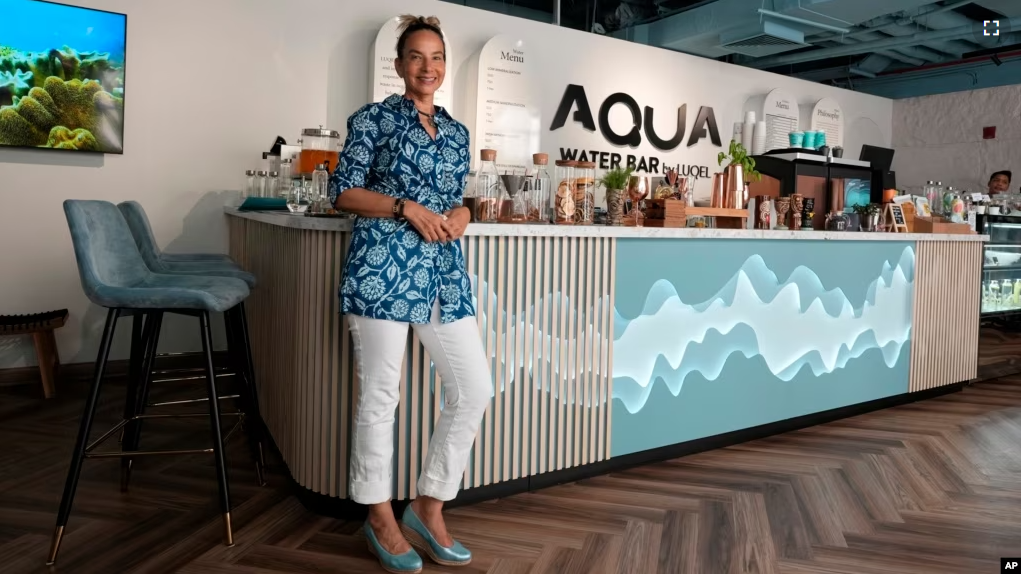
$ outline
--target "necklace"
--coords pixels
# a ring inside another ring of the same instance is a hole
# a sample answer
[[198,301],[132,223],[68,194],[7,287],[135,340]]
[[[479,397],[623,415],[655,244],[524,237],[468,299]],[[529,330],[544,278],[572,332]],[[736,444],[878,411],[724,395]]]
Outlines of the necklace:
[[436,124],[434,119],[435,117],[435,113],[431,114],[421,111],[416,109],[420,115],[425,116],[430,127],[436,128]]

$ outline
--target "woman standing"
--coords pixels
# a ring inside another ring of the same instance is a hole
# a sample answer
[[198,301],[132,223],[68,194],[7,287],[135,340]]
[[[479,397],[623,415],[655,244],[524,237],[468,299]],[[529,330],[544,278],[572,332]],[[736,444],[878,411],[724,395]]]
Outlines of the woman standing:
[[[347,140],[330,184],[331,199],[338,209],[357,214],[340,294],[352,335],[360,392],[356,406],[350,472],[350,497],[370,510],[364,529],[369,547],[386,571],[401,574],[421,571],[422,560],[409,543],[441,565],[467,565],[472,554],[448,535],[441,513],[443,502],[455,498],[478,427],[492,395],[492,377],[476,323],[470,283],[459,241],[471,217],[461,204],[471,157],[468,131],[442,108],[434,105],[434,95],[445,77],[445,45],[437,18],[404,16],[394,66],[406,85],[405,95],[391,95],[382,102],[365,106],[349,118]],[[391,506],[393,429],[409,323],[429,353],[443,384],[445,404],[434,430],[418,484],[418,494],[397,525]]]

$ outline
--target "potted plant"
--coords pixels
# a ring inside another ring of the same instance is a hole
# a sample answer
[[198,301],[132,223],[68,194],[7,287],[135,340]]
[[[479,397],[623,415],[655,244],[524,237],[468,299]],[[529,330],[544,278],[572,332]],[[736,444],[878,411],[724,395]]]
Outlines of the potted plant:
[[[731,139],[728,152],[719,152],[718,157],[718,164],[723,168],[724,160],[729,161],[723,173],[723,183],[722,198],[714,198],[715,207],[740,208],[744,202],[744,190],[746,181],[757,181],[761,180],[761,174],[755,169],[756,163],[743,145],[744,144]],[[714,185],[714,190],[718,186]]]
[[616,226],[622,225],[624,210],[624,204],[625,192],[634,168],[624,168],[619,166],[604,172],[599,182],[604,188],[606,192],[607,212],[607,225]]
[[761,175],[756,169],[756,162],[741,143],[734,140],[731,140],[728,152],[720,152],[718,155],[718,163],[722,168],[724,160],[728,160],[728,169],[734,166],[740,166],[746,181],[760,181]]
[[878,226],[879,212],[879,204],[869,203],[867,204],[860,204],[852,206],[852,210],[859,218],[859,229],[864,232],[868,232],[875,231]]

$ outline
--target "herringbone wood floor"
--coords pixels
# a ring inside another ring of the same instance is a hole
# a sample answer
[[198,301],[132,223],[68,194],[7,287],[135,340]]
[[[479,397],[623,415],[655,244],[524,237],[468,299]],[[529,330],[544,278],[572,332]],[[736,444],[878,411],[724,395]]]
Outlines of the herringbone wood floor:
[[[998,572],[998,557],[1021,554],[1021,378],[987,382],[952,395],[690,457],[493,502],[450,510],[447,519],[452,532],[475,552],[475,563],[457,571],[498,574],[695,573],[885,574]],[[194,574],[380,573],[366,549],[357,524],[320,517],[302,508],[284,489],[281,475],[270,476],[270,487],[255,488],[245,444],[235,440],[230,455],[237,546],[231,549],[221,547],[213,467],[209,456],[141,460],[128,495],[118,490],[118,464],[114,461],[87,462],[56,572],[82,573],[179,572]],[[83,387],[64,383],[56,400],[40,400],[38,386],[0,392],[0,572],[41,572],[82,403]],[[193,419],[149,425],[143,437],[143,447],[207,444],[207,426]],[[101,421],[117,420],[124,388],[112,385],[103,397]]]

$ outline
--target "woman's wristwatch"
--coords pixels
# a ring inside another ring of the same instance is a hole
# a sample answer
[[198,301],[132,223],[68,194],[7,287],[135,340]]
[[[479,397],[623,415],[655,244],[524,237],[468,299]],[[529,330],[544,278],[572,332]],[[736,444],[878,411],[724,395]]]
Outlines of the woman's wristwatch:
[[404,210],[406,199],[402,198],[395,201],[393,205],[392,210],[393,218],[399,220],[404,220]]

